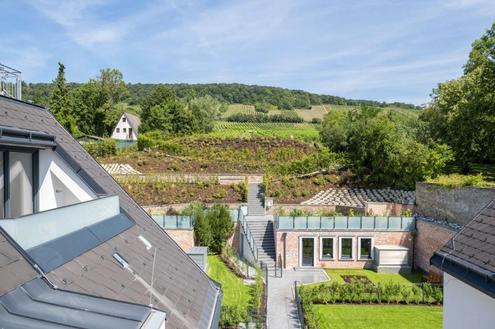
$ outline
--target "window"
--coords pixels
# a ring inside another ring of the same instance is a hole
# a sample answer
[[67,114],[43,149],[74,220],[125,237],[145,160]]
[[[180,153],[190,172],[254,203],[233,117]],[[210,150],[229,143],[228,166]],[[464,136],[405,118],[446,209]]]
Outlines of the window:
[[126,128],[123,128],[123,132],[126,133]]
[[372,248],[373,250],[373,239],[371,238],[359,238],[359,259],[362,260],[369,260],[373,259]]
[[37,189],[37,182],[35,179],[35,173],[38,167],[37,152],[31,152],[0,150],[0,218],[14,218],[33,213],[35,210],[35,192]]
[[116,133],[120,133],[120,128],[116,128]]
[[9,201],[10,199],[10,216],[15,218],[21,216],[33,213],[33,171],[32,154],[30,153],[10,152],[9,156],[10,176],[9,186],[10,194]]
[[320,259],[323,260],[333,260],[334,258],[334,238],[322,237],[320,240]]
[[353,255],[353,238],[347,238],[343,237],[341,238],[340,239],[340,259],[343,260],[351,260],[354,258]]
[[125,115],[122,119],[122,122],[126,122],[126,118]]

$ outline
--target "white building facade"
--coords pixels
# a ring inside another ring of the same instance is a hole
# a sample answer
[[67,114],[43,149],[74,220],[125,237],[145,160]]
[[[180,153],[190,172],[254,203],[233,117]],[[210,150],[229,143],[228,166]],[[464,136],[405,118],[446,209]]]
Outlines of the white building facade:
[[487,329],[495,328],[495,299],[465,283],[444,272],[444,283],[443,328],[448,329],[462,329],[466,328]]
[[123,140],[131,140],[136,141],[138,136],[138,132],[140,124],[140,119],[136,116],[128,113],[124,113],[119,120],[114,129],[111,137],[114,139]]

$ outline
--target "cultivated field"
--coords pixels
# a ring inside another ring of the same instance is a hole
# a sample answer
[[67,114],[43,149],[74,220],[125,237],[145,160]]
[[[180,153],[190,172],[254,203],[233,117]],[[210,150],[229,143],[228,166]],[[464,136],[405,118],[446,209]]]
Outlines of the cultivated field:
[[214,137],[233,138],[272,137],[298,139],[309,142],[318,140],[319,136],[318,125],[306,123],[248,123],[226,122],[217,122],[213,132],[207,135]]

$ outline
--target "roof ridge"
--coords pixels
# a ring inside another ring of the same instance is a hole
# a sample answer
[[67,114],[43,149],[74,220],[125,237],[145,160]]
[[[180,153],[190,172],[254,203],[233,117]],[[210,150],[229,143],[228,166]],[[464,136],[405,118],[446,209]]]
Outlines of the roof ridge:
[[17,103],[26,104],[24,105],[29,105],[36,108],[41,110],[48,111],[48,108],[42,105],[37,104],[28,102],[28,101],[21,100],[14,98],[2,95],[0,95],[0,99],[3,100],[12,102]]

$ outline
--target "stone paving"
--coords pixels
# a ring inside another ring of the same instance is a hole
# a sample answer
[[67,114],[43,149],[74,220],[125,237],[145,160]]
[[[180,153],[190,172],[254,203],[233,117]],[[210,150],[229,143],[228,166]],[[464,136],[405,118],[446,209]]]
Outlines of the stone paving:
[[268,306],[267,311],[268,329],[301,329],[301,325],[298,316],[297,306],[294,300],[294,281],[298,281],[298,284],[306,284],[326,281],[329,279],[325,271],[321,269],[292,269],[290,270],[285,270],[282,278],[270,276],[268,286]]
[[386,189],[376,189],[354,188],[332,188],[320,192],[308,200],[302,202],[301,204],[308,205],[328,205],[354,207],[365,207],[366,203],[371,202],[386,202],[410,205],[413,205],[415,201],[415,192],[413,191]]
[[142,173],[138,171],[128,164],[114,163],[110,163],[108,164],[102,164],[102,166],[106,171],[112,175],[129,175],[140,174]]

